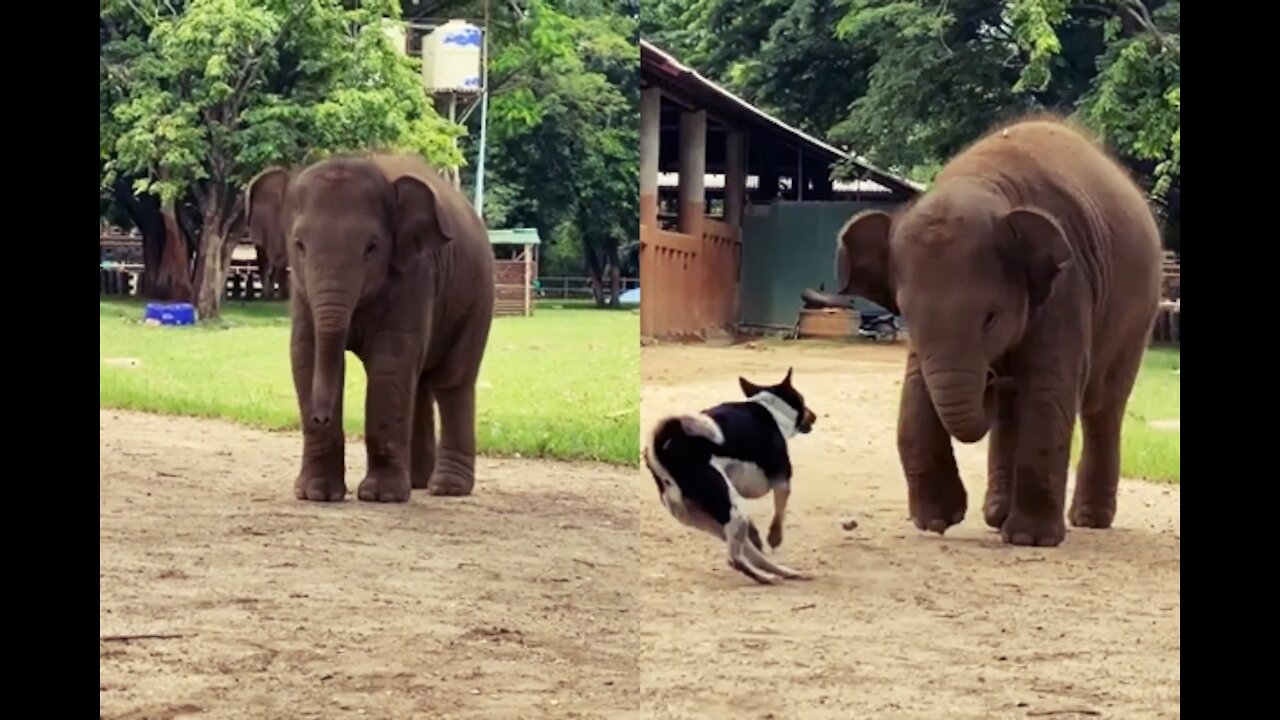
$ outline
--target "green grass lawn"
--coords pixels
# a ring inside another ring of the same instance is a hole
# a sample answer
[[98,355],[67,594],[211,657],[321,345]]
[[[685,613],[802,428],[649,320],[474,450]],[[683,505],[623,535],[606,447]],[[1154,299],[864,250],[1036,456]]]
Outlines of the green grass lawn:
[[[478,444],[484,454],[595,460],[621,464],[634,464],[638,455],[639,361],[638,314],[540,306],[534,316],[495,319],[481,373],[478,392]],[[141,325],[142,305],[131,301],[100,302],[100,406],[173,414],[224,418],[264,429],[285,430],[298,428],[298,413],[289,364],[289,320],[285,303],[226,303],[222,321],[213,327],[156,327]],[[365,378],[361,362],[349,354],[344,406],[346,431],[354,436],[363,433]],[[109,362],[123,357],[141,360],[135,368]]]
[[[1180,373],[1180,350],[1160,347],[1148,349],[1137,383],[1128,403],[1125,421],[1122,430],[1122,475],[1126,477],[1180,483],[1180,430],[1152,427],[1152,421],[1180,421]],[[1077,427],[1073,451],[1073,462],[1079,457],[1080,443],[1080,431]]]

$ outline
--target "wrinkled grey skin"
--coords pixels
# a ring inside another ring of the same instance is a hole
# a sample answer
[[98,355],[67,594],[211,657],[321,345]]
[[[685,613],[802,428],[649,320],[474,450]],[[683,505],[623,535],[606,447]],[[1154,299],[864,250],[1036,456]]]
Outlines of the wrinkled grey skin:
[[[474,489],[475,444],[475,387],[490,328],[494,302],[493,258],[484,223],[458,191],[415,156],[379,155],[364,157],[333,157],[292,175],[279,168],[266,170],[251,182],[247,192],[247,218],[282,235],[292,273],[292,365],[303,430],[303,458],[294,493],[301,499],[332,502],[346,497],[342,405],[345,351],[352,351],[364,364],[368,380],[365,430],[369,472],[357,488],[360,500],[404,502],[415,487],[436,495],[467,495]],[[441,428],[438,448],[435,436],[433,405],[439,406]]]
[[1157,226],[1140,189],[1102,149],[1068,125],[1052,118],[1018,122],[988,135],[948,163],[929,192],[895,216],[872,210],[853,217],[841,232],[836,262],[847,293],[860,294],[906,317],[911,345],[903,385],[898,432],[899,452],[908,485],[911,516],[918,527],[941,533],[964,518],[967,500],[952,453],[950,438],[972,444],[991,433],[985,520],[1013,545],[1057,546],[1065,537],[1064,513],[1070,448],[1077,415],[1085,435],[1069,517],[1077,527],[1108,528],[1115,519],[1122,421],[1158,309],[1161,249]]

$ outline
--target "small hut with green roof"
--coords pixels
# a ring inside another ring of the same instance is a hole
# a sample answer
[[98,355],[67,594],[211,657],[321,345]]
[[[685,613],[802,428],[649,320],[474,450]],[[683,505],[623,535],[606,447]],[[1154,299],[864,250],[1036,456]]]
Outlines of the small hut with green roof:
[[537,248],[541,244],[536,228],[514,228],[488,231],[489,239],[495,254],[495,287],[496,293],[495,316],[508,316],[515,315],[532,316],[534,307],[534,295],[533,290],[537,277]]

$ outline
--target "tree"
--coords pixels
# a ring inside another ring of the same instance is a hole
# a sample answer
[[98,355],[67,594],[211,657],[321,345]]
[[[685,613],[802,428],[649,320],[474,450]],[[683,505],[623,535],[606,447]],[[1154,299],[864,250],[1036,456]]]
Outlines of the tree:
[[440,167],[456,167],[461,161],[453,140],[461,131],[436,115],[423,90],[413,61],[398,54],[380,28],[382,20],[399,16],[399,4],[388,0],[363,0],[350,9],[337,0],[192,0],[186,3],[103,0],[102,17],[141,25],[146,32],[112,39],[103,48],[101,62],[105,88],[100,99],[105,186],[132,175],[137,193],[155,195],[164,205],[176,204],[186,191],[192,192],[199,212],[198,249],[192,274],[197,308],[201,319],[217,318],[233,249],[226,239],[243,206],[242,186],[252,175],[272,163],[290,164],[329,153],[388,147],[418,152]]
[[[493,49],[490,72],[489,143],[486,218],[493,225],[497,211],[503,221],[536,227],[551,244],[543,254],[544,262],[574,261],[592,277],[598,303],[603,304],[605,282],[612,284],[611,302],[617,303],[622,257],[635,242],[638,224],[638,158],[639,88],[635,1],[597,0],[531,0],[522,4],[521,12],[499,17],[492,34]],[[490,205],[496,194],[497,209]]]

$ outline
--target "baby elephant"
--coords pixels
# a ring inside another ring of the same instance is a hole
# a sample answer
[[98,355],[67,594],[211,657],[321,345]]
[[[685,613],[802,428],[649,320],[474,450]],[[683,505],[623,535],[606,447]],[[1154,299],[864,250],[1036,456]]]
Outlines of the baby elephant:
[[984,519],[1012,545],[1058,546],[1065,538],[1064,510],[1070,448],[1078,412],[1083,426],[1083,446],[1069,518],[1076,527],[1108,528],[1114,520],[1119,472],[1121,424],[1159,306],[1161,251],[1158,228],[1141,191],[1101,147],[1055,117],[1021,121],[988,135],[954,158],[939,175],[930,191],[895,216],[872,210],[851,218],[840,234],[836,263],[847,293],[861,295],[905,316],[909,326],[910,348],[901,398],[898,445],[907,481],[911,516],[918,527],[941,533],[964,518],[967,502],[949,439],[973,444],[991,432]]
[[[425,488],[434,495],[466,495],[473,490],[475,457],[475,387],[495,305],[492,251],[483,222],[459,192],[416,157],[402,155],[334,156],[293,175],[276,167],[259,174],[247,188],[247,214],[252,228],[280,235],[274,241],[285,245],[292,274],[292,368],[303,428],[302,466],[294,487],[298,499],[334,502],[346,496],[342,407],[345,351],[351,351],[363,362],[367,373],[366,426],[368,473],[357,489],[359,499],[384,502],[408,501],[411,488]],[[435,436],[433,406],[438,403],[442,428],[438,449]]]

